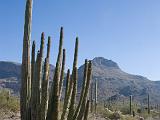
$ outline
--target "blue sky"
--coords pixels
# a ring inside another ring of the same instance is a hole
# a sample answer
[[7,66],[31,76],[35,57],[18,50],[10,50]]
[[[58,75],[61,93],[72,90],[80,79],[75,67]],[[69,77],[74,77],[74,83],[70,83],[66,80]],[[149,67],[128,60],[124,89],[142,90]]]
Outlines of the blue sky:
[[[36,40],[37,47],[39,47],[40,36],[41,32],[45,32],[46,38],[49,34],[52,38],[51,63],[55,64],[57,54],[57,50],[59,38],[59,30],[62,25],[64,28],[64,36],[65,40],[64,45],[67,51],[67,68],[72,66],[74,44],[76,36],[78,36],[80,40],[79,53],[79,66],[83,63],[85,58],[92,59],[95,57],[100,56],[111,59],[119,64],[119,65],[124,71],[135,74],[139,74],[147,77],[152,80],[160,80],[160,6],[160,0],[68,0],[70,1],[62,0],[34,0],[33,14],[32,35],[32,40]],[[0,60],[5,60],[12,61],[21,62],[22,50],[23,27],[24,21],[24,16],[25,0],[2,0],[0,6],[0,28]]]

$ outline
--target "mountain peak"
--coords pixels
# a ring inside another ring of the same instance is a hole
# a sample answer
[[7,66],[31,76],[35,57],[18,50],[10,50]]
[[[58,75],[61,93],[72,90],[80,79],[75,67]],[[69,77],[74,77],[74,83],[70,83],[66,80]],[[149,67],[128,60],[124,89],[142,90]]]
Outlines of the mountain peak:
[[95,57],[92,61],[93,65],[98,66],[102,66],[111,68],[115,68],[119,69],[119,67],[117,63],[111,60],[106,59],[103,57]]

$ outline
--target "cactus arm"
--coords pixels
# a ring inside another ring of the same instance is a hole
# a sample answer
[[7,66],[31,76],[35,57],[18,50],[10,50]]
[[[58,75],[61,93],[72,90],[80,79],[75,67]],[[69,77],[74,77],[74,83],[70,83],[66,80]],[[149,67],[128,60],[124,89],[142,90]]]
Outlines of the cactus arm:
[[75,120],[77,117],[79,113],[80,109],[81,106],[83,101],[86,84],[87,78],[88,66],[88,62],[86,58],[85,62],[84,73],[82,86],[80,98],[79,102],[74,115],[72,119]]
[[63,54],[62,65],[61,74],[59,88],[61,89],[59,90],[60,98],[61,100],[61,96],[63,88],[63,84],[64,76],[65,65],[66,53],[64,48],[63,50]]
[[50,94],[52,95],[50,95],[49,104],[47,118],[47,120],[59,120],[59,111],[60,113],[59,108],[60,101],[59,98],[59,91],[60,75],[60,70],[62,58],[62,54],[63,40],[63,28],[61,27],[60,35],[59,50],[59,51],[56,64],[55,72],[52,85]]
[[30,95],[29,91],[30,92],[29,88],[31,87],[30,70],[30,45],[31,33],[31,29],[32,13],[32,0],[27,0],[26,2],[25,19],[24,29],[23,44],[22,62],[21,79],[21,83],[20,100],[20,106],[21,120],[26,120],[28,115],[27,114],[29,104],[30,100],[29,101]]

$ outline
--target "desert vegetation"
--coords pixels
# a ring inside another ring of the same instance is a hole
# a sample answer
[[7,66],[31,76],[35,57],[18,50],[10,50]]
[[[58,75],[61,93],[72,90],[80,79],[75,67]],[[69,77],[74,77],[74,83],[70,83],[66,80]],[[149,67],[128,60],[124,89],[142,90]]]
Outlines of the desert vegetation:
[[92,65],[91,61],[85,60],[84,76],[83,80],[83,84],[80,97],[79,102],[76,101],[77,91],[77,85],[78,75],[77,71],[78,51],[78,36],[76,39],[74,57],[73,66],[71,76],[70,74],[70,70],[67,71],[66,85],[64,102],[62,112],[60,110],[60,103],[63,85],[65,67],[66,51],[63,47],[63,27],[61,27],[60,32],[59,48],[56,65],[53,79],[50,90],[48,89],[49,83],[49,59],[50,55],[51,37],[48,37],[47,54],[43,63],[44,54],[43,53],[45,38],[44,33],[41,34],[41,43],[40,48],[35,58],[35,42],[33,42],[32,47],[32,52],[31,63],[30,60],[30,43],[32,15],[32,0],[27,0],[26,4],[25,19],[24,32],[23,45],[22,68],[22,74],[21,89],[20,100],[21,120],[77,120],[88,119],[89,105],[90,103],[88,98],[89,90],[91,79]]
[[[149,92],[146,97],[147,104],[141,104],[141,102],[133,100],[134,94],[130,94],[121,100],[114,100],[107,98],[103,100],[99,98],[99,89],[101,89],[99,86],[98,78],[92,80],[93,65],[92,60],[85,59],[84,63],[82,83],[78,88],[79,73],[78,75],[78,56],[79,40],[77,36],[75,41],[73,65],[71,69],[66,70],[66,58],[67,50],[63,47],[64,39],[64,29],[62,26],[60,29],[59,42],[58,53],[55,67],[52,81],[49,81],[50,74],[50,57],[53,57],[50,54],[50,50],[52,43],[51,36],[48,36],[47,41],[46,56],[44,51],[46,42],[46,37],[44,32],[41,33],[40,47],[36,47],[36,40],[31,44],[32,17],[33,0],[26,0],[25,19],[24,29],[23,44],[22,62],[21,71],[21,81],[20,98],[13,95],[10,90],[6,89],[4,90],[0,90],[0,115],[2,118],[7,120],[12,119],[18,114],[19,116],[15,119],[28,120],[96,120],[94,119],[101,120],[158,120],[160,117],[160,109],[152,104],[151,103],[151,98]],[[125,77],[126,74],[119,70],[118,65],[112,63],[116,68],[115,72],[119,71],[125,75],[121,77]],[[4,114],[12,114],[13,116],[8,117]],[[36,53],[36,48],[40,49]],[[108,79],[115,80],[117,79],[109,78]]]

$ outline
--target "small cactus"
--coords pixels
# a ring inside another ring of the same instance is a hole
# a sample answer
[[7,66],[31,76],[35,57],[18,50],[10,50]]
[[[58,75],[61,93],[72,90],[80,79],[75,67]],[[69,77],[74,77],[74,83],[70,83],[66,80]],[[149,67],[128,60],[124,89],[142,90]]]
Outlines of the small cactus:
[[148,102],[147,100],[148,104],[148,114],[150,114],[150,97],[148,93]]
[[130,95],[130,115],[132,115],[132,95]]
[[95,113],[97,113],[97,80],[95,80]]

